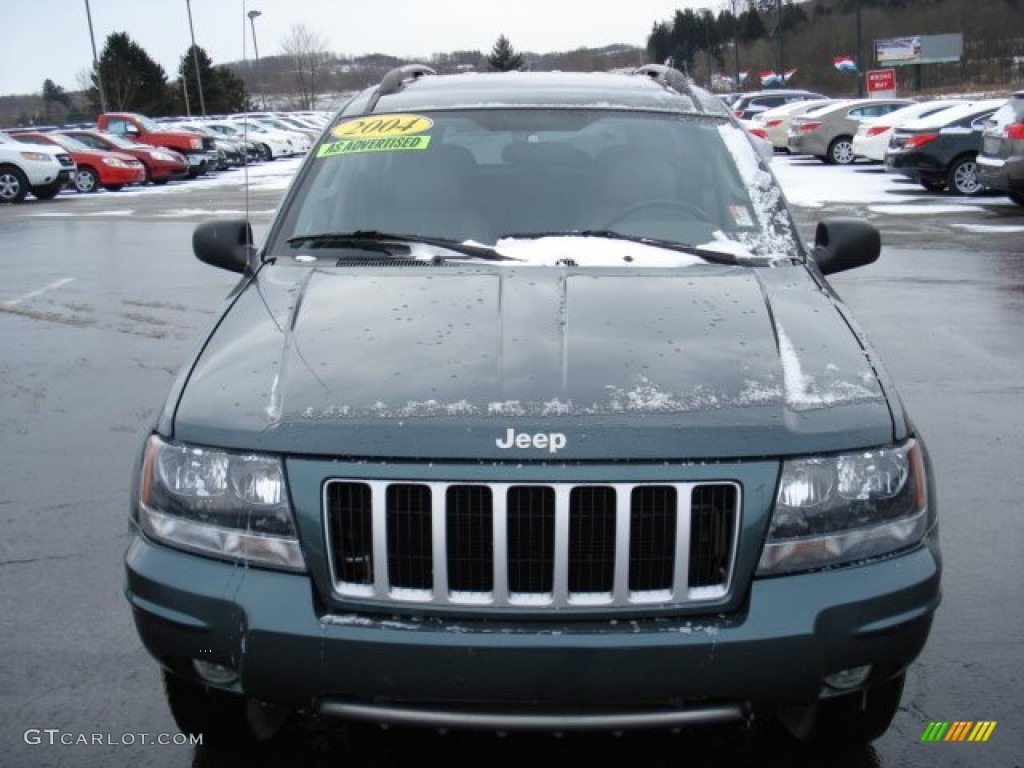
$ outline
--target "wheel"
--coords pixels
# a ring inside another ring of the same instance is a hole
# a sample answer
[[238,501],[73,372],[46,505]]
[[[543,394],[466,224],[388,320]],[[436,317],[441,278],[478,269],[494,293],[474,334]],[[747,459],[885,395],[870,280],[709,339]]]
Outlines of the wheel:
[[644,201],[633,205],[616,215],[604,225],[602,229],[612,229],[617,225],[641,212],[651,209],[672,209],[689,214],[687,218],[711,222],[711,217],[704,210],[694,204],[677,200],[659,199]]
[[273,152],[269,145],[265,144],[260,144],[259,147],[262,156],[264,160],[268,161],[272,161],[274,158]]
[[853,163],[855,159],[855,155],[853,151],[852,138],[848,136],[841,136],[834,139],[829,145],[826,160],[830,164],[847,165]]
[[897,711],[905,682],[905,676],[901,675],[896,678],[870,689],[820,701],[812,705],[793,708],[779,713],[779,720],[792,737],[802,742],[826,744],[865,744],[881,736],[888,728]]
[[288,710],[260,702],[254,699],[191,682],[167,670],[163,672],[165,695],[174,720],[184,733],[192,735],[202,734],[204,746],[249,746],[270,740],[282,727],[290,714]]
[[0,202],[7,203],[14,203],[21,202],[28,193],[28,182],[22,171],[15,166],[1,166],[0,171]]
[[49,200],[55,197],[63,188],[64,184],[52,184],[45,186],[35,187],[31,189],[32,194],[39,200]]
[[921,186],[926,190],[933,192],[941,192],[945,189],[946,185],[945,181],[940,179],[932,179],[922,178],[920,181]]
[[79,166],[74,181],[74,185],[77,191],[81,193],[86,193],[95,192],[98,187],[98,178],[95,170],[87,166]]
[[977,180],[977,167],[975,155],[967,155],[955,161],[948,174],[947,184],[951,193],[967,196],[974,196],[979,194],[986,188]]
[[1018,205],[1024,206],[1024,193],[1014,192],[1009,192],[1008,195],[1010,199]]

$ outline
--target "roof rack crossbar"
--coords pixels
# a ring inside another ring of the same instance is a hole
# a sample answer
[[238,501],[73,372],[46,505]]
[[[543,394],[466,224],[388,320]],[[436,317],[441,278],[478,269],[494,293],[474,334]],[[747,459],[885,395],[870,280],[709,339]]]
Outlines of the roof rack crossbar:
[[386,73],[373,95],[367,109],[368,112],[372,112],[380,98],[400,91],[406,84],[426,75],[437,75],[436,71],[427,65],[421,64],[408,64],[393,69]]
[[693,91],[693,81],[675,68],[660,64],[651,63],[638,67],[631,74],[646,76],[677,92],[691,97],[695,104],[703,108],[703,104]]

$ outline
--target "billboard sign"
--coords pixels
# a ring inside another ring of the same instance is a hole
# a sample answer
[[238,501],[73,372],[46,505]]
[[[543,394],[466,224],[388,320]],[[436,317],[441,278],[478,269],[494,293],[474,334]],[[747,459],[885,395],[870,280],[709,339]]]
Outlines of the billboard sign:
[[879,66],[898,66],[916,64],[955,62],[961,59],[963,51],[963,34],[946,34],[923,36],[919,35],[875,40],[876,60]]

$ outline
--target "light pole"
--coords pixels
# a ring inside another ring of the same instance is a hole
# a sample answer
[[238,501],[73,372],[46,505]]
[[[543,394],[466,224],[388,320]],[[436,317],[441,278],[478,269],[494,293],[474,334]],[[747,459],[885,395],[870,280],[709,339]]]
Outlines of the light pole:
[[97,55],[90,8],[89,0],[85,0],[86,10],[93,56],[94,68],[102,111],[107,112],[107,104]]
[[779,70],[779,75],[782,80],[782,86],[786,86],[784,59],[784,39],[783,16],[783,0],[777,0],[778,12]]
[[199,68],[198,54],[196,46],[190,4],[190,0],[186,0],[192,46],[193,61],[196,75],[197,85],[202,116],[206,118],[206,113],[205,104]]
[[251,24],[252,35],[256,61],[256,78],[260,93],[261,99],[261,107],[265,110],[265,98],[263,94],[263,90],[260,84],[260,67],[257,40],[255,30],[255,19],[261,15],[261,11],[257,10],[250,10],[247,14]]
[[857,0],[856,7],[856,56],[858,89],[858,97],[863,99],[864,93],[864,74],[862,50],[861,2],[861,0]]

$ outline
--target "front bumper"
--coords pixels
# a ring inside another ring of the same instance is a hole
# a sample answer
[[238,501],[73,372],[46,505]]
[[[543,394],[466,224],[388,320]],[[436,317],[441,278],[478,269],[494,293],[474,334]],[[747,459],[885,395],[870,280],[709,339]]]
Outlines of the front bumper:
[[822,137],[813,132],[807,133],[790,133],[788,136],[788,146],[791,153],[796,154],[808,154],[818,156],[822,156],[826,154],[827,150],[827,144]]
[[1013,156],[1006,158],[991,158],[980,154],[977,159],[978,177],[979,182],[985,186],[998,191],[1024,193],[1024,156]]
[[143,644],[161,664],[193,679],[193,659],[229,666],[240,674],[232,689],[278,704],[370,720],[505,728],[628,727],[720,721],[813,701],[833,694],[822,682],[829,673],[871,663],[874,671],[865,685],[874,685],[904,669],[922,651],[939,598],[940,561],[934,540],[906,554],[855,567],[754,581],[740,608],[726,615],[621,619],[549,617],[416,617],[364,612],[326,612],[308,576],[248,568],[178,552],[136,536],[126,556],[127,594]]

